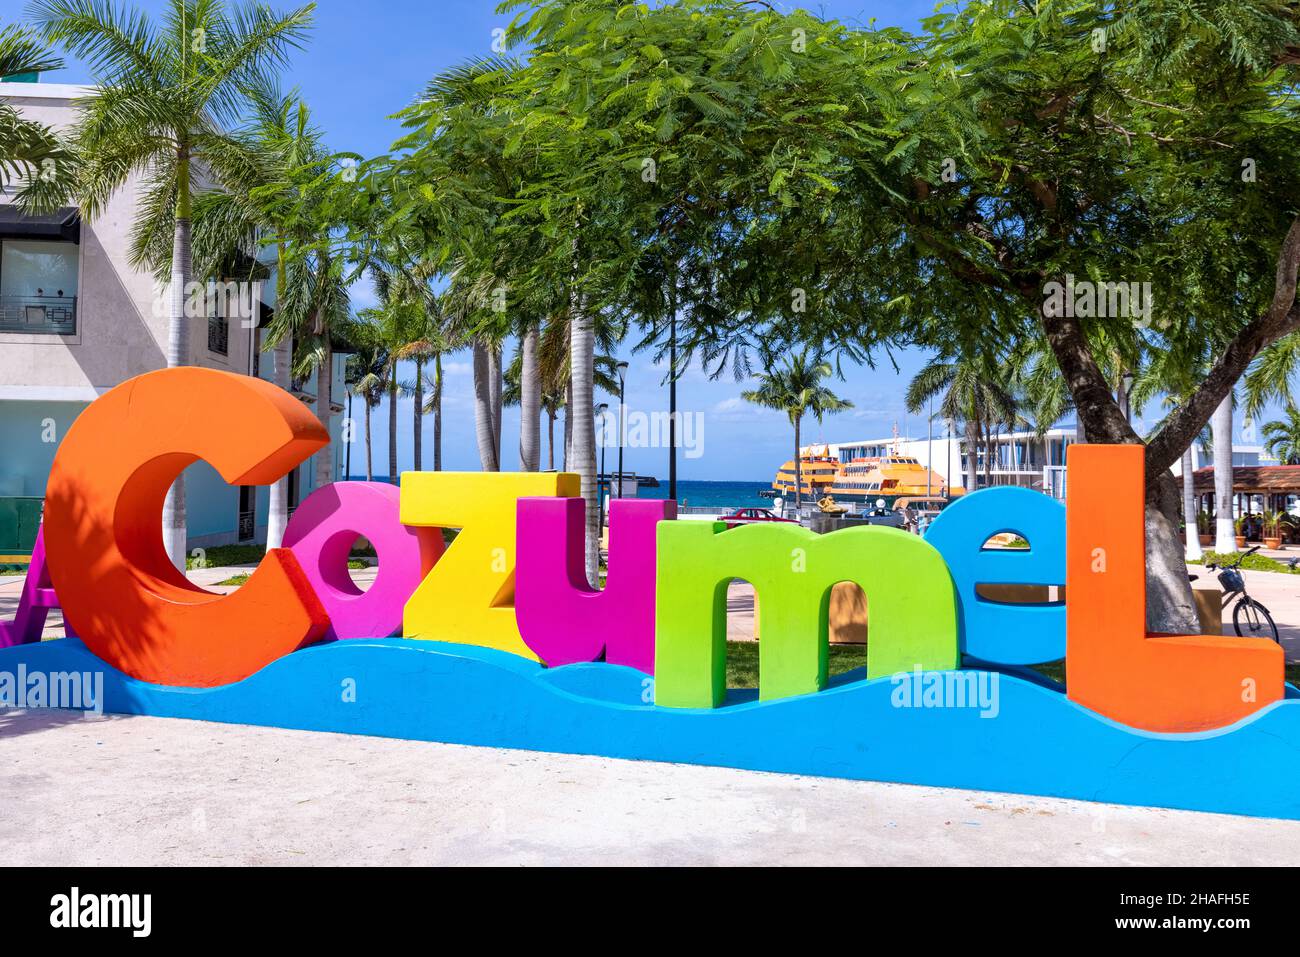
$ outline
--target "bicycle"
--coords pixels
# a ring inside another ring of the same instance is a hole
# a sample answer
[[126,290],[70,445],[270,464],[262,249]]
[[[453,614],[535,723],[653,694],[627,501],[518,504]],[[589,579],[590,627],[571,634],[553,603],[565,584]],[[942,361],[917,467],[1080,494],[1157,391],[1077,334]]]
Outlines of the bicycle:
[[[1205,567],[1209,571],[1219,570],[1218,580],[1224,591],[1224,607],[1235,593],[1240,595],[1233,609],[1233,627],[1238,637],[1268,637],[1280,644],[1279,632],[1267,608],[1257,600],[1247,594],[1245,580],[1240,570],[1245,558],[1258,551],[1261,546],[1255,546],[1240,554],[1235,561],[1228,563],[1208,562]],[[1194,580],[1199,576],[1191,575],[1189,579]]]

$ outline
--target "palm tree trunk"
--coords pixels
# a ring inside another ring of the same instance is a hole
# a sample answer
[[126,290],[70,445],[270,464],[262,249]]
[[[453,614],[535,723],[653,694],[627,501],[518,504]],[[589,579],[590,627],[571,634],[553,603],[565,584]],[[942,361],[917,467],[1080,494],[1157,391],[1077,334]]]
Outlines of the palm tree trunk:
[[562,460],[562,469],[568,472],[572,461],[573,409],[573,393],[571,377],[565,384],[565,401],[564,444]]
[[490,381],[490,363],[487,344],[481,339],[475,338],[472,347],[472,356],[475,411],[475,430],[481,466],[484,471],[499,471],[499,459],[495,453],[497,445],[494,433]]
[[794,446],[795,488],[796,519],[801,511],[802,499],[802,474],[801,467],[800,438],[801,416],[793,417],[795,448]]
[[968,477],[966,492],[974,492],[978,487],[978,468],[979,424],[977,418],[972,415],[968,415],[965,420],[966,444],[966,469]]
[[539,335],[537,326],[530,326],[523,334],[521,344],[520,406],[521,410],[520,445],[520,471],[538,471],[540,462],[540,424],[541,384],[539,372],[538,346]]
[[552,471],[555,469],[554,458],[554,429],[556,418],[556,412],[552,409],[548,407],[546,411],[548,416],[548,433],[547,437],[548,457],[548,470]]
[[366,478],[367,482],[373,482],[372,428],[372,418],[371,414],[372,406],[368,395],[365,400],[365,425],[366,447]]
[[[192,271],[189,178],[189,156],[183,150],[178,158],[180,189],[174,230],[171,278],[167,365],[172,368],[188,365],[190,361],[189,323],[185,314],[186,290]],[[162,524],[164,546],[171,561],[182,573],[185,568],[187,544],[187,517],[184,476],[182,472],[170,487],[164,500]]]
[[389,396],[390,404],[388,422],[388,465],[389,481],[395,484],[399,481],[397,459],[397,422],[398,382],[396,376],[396,366],[394,365],[389,383]]
[[580,476],[582,496],[586,504],[586,574],[589,583],[595,588],[598,583],[599,548],[599,519],[597,498],[594,413],[594,357],[595,339],[592,319],[586,312],[585,303],[578,301],[571,318],[570,346],[572,399],[569,414],[573,417],[572,440],[572,469]]
[[489,349],[488,355],[489,363],[489,390],[493,427],[495,461],[499,471],[502,461],[502,423],[503,401],[502,393],[503,371],[501,361],[502,354],[500,344],[494,342]]
[[[277,548],[282,546],[284,535],[288,520],[288,479],[286,475],[273,483],[269,490],[268,531],[267,548]],[[275,344],[273,352],[273,383],[289,393],[292,387],[292,335],[287,333]],[[277,244],[277,263],[276,284],[277,306],[280,306],[280,297],[284,296],[287,282],[285,255],[283,244]]]
[[434,447],[433,456],[433,469],[439,472],[442,468],[442,389],[443,388],[441,354],[434,356],[434,370],[433,415],[434,419],[433,436]]
[[422,471],[422,427],[424,386],[423,377],[424,358],[418,354],[415,358],[414,417],[413,453],[415,471]]
[[[332,348],[328,329],[321,329],[323,353],[316,370],[316,409],[318,420],[329,435],[332,416],[331,410],[333,359]],[[316,488],[321,488],[333,482],[333,448],[332,439],[316,454]]]
[[1216,538],[1215,551],[1229,555],[1236,552],[1235,533],[1232,511],[1233,499],[1232,441],[1233,399],[1230,392],[1215,410],[1211,422],[1213,442],[1213,457],[1216,515]]
[[1185,555],[1188,560],[1199,560],[1204,555],[1199,542],[1199,532],[1197,522],[1196,496],[1194,487],[1193,458],[1192,448],[1189,446],[1182,456],[1182,467],[1183,505],[1185,532]]

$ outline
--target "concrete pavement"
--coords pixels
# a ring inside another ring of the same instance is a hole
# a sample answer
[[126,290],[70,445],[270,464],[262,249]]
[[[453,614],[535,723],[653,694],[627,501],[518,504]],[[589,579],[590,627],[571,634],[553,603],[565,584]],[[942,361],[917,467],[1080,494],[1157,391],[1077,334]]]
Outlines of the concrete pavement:
[[83,718],[65,711],[0,714],[0,842],[11,865],[525,864],[740,865],[1294,864],[1300,860],[1300,823],[998,794],[793,776],[140,717]]
[[[0,799],[11,812],[0,817],[0,842],[17,865],[98,864],[692,864],[1294,864],[1300,861],[1300,823],[969,791],[833,780],[579,756],[545,754],[141,717],[85,717],[69,712],[0,712]],[[1248,590],[1274,611],[1291,657],[1300,656],[1300,577],[1247,571]],[[728,592],[729,638],[753,637],[753,591],[739,582]],[[22,578],[0,578],[0,616],[12,617]],[[205,588],[243,572],[246,568],[211,568],[190,573]],[[55,612],[45,634],[63,633]]]

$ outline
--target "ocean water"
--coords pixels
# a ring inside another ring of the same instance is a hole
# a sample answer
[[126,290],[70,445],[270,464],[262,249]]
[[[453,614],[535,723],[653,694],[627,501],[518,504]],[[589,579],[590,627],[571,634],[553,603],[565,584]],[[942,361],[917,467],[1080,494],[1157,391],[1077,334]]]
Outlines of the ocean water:
[[[771,507],[771,500],[760,497],[758,493],[763,489],[770,489],[771,479],[748,482],[683,480],[678,479],[677,488],[679,505],[706,507]],[[661,478],[659,488],[642,488],[638,490],[637,498],[664,499],[668,497],[668,484],[666,479]]]
[[[763,489],[770,489],[771,479],[745,482],[685,480],[678,480],[678,505],[705,507],[770,507],[771,500],[760,497],[758,493]],[[660,478],[659,488],[640,488],[636,497],[646,499],[664,499],[668,497],[668,484],[666,478]],[[351,477],[351,481],[365,481],[364,475]],[[375,481],[388,481],[387,476],[376,476]]]

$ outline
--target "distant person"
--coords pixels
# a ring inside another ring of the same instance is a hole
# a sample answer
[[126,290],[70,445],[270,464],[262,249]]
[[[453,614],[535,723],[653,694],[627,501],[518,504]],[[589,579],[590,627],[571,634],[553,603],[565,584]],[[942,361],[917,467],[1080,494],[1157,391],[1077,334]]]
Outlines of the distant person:
[[918,520],[915,512],[909,505],[902,510],[903,525],[906,531],[915,534],[918,532]]

